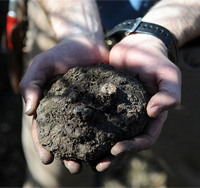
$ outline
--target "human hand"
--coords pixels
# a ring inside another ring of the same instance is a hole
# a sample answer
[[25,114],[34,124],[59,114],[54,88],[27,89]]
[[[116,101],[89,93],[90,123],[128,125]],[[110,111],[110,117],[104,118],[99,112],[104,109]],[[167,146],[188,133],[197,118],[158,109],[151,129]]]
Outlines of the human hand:
[[96,170],[101,172],[105,170],[110,166],[116,163],[119,159],[128,154],[133,154],[140,151],[147,149],[151,147],[158,137],[161,131],[163,124],[167,117],[167,111],[172,108],[174,108],[179,105],[181,97],[181,75],[180,71],[167,57],[167,50],[164,44],[160,40],[155,37],[149,35],[141,34],[135,34],[126,37],[114,46],[111,50],[110,55],[109,64],[128,73],[133,76],[137,75],[146,88],[149,94],[152,96],[147,106],[147,113],[151,118],[150,122],[146,126],[144,130],[137,136],[129,140],[122,141],[117,143],[112,147],[111,151],[111,155],[98,162],[96,166]]
[[[35,149],[39,157],[44,164],[48,164],[52,162],[54,158],[52,154],[45,149],[40,143],[37,135],[36,124],[36,110],[38,103],[41,98],[43,94],[44,89],[50,85],[69,70],[74,67],[81,66],[88,66],[97,63],[104,62],[108,62],[108,55],[109,53],[104,42],[104,39],[100,40],[95,39],[81,36],[80,38],[70,39],[66,39],[54,47],[36,56],[31,63],[29,67],[20,84],[20,90],[25,102],[25,113],[28,115],[34,115],[32,127],[32,136]],[[81,169],[81,163],[73,161],[62,161],[72,174],[78,173]]]

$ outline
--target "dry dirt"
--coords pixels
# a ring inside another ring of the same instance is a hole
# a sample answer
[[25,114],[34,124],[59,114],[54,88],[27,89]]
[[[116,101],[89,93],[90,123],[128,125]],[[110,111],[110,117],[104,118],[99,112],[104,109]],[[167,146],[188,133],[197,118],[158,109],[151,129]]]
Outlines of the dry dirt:
[[53,85],[49,91],[45,92],[45,97],[41,100],[37,110],[37,124],[38,136],[42,144],[57,157],[61,159],[66,159],[81,160],[89,163],[99,159],[110,153],[110,150],[113,145],[119,141],[128,139],[137,135],[144,127],[148,123],[149,118],[146,112],[146,108],[149,98],[150,98],[139,80],[124,73],[107,64],[99,64],[91,67],[78,67],[70,70],[60,79]]

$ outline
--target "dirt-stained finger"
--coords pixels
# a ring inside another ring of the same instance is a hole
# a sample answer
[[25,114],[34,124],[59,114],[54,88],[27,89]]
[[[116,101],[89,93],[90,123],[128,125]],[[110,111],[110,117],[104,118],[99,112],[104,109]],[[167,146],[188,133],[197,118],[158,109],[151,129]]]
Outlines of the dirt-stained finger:
[[42,163],[46,165],[49,164],[53,162],[54,158],[53,154],[52,154],[43,147],[40,143],[37,135],[36,124],[36,119],[34,116],[32,126],[32,137],[35,150],[38,156],[42,162]]

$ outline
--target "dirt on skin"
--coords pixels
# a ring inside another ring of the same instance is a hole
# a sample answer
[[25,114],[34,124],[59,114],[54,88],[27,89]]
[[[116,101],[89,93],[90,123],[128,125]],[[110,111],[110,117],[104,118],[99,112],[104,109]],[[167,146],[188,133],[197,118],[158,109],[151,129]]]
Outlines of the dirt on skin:
[[91,67],[82,67],[71,69],[61,78],[57,82],[53,84],[49,91],[45,92],[44,97],[40,102],[37,111],[37,129],[39,139],[43,146],[57,157],[61,159],[71,159],[84,161],[88,163],[101,158],[110,152],[112,146],[119,141],[133,137],[142,131],[149,119],[149,118],[146,112],[146,107],[149,97],[146,91],[137,78],[133,78],[109,65],[105,64],[99,64]]

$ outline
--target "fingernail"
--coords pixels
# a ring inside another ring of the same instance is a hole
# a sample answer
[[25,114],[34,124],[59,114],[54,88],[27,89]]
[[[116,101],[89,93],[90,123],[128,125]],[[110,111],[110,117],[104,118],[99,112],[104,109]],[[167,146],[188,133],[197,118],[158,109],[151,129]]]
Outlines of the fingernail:
[[155,106],[150,109],[151,113],[151,117],[154,118],[162,112],[162,107],[160,106]]
[[31,102],[28,98],[28,100],[26,100],[25,105],[25,113],[26,115],[30,115],[30,111],[32,110]]

